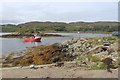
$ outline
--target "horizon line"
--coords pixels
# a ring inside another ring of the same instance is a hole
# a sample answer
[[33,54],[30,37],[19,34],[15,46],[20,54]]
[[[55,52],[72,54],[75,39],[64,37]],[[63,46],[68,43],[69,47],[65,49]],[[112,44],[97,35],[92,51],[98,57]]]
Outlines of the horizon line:
[[56,22],[61,23],[65,23],[69,24],[70,23],[83,22],[88,23],[101,22],[120,22],[120,21],[72,21],[68,22],[62,21],[23,21],[25,22],[13,23],[2,23],[1,21],[0,25],[6,25],[10,24],[17,25],[26,23],[35,22],[52,22],[52,23]]

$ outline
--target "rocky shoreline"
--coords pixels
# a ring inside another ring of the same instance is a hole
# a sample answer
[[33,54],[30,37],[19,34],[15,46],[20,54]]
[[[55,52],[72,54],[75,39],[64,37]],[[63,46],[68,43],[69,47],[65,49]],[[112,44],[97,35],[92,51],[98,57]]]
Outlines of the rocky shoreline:
[[16,53],[12,53],[6,57],[4,57],[2,61],[3,65],[1,66],[6,67],[24,66],[36,65],[40,65],[47,64],[57,63],[59,67],[60,66],[65,66],[65,62],[71,61],[75,61],[75,63],[70,64],[66,66],[67,68],[76,67],[81,67],[81,69],[96,70],[103,70],[105,69],[111,72],[110,68],[111,69],[115,69],[118,68],[118,38],[116,37],[104,37],[102,38],[75,38],[61,43],[57,43],[50,45],[45,45],[34,47],[28,48],[28,50],[20,53],[14,54]]
[[[53,77],[73,78],[77,77],[79,78],[83,77],[84,78],[89,77],[94,78],[98,77],[109,78],[109,77],[116,78],[118,75],[118,67],[120,64],[118,58],[118,50],[119,52],[118,45],[118,39],[119,38],[110,36],[111,37],[95,38],[74,38],[61,43],[57,43],[50,45],[40,45],[42,46],[32,47],[28,48],[28,50],[18,53],[12,53],[5,57],[5,55],[2,59],[0,63],[2,63],[3,77],[11,77],[22,78],[26,77],[37,78],[35,77],[42,78]],[[46,72],[46,71],[51,74],[52,75],[48,75]],[[28,73],[29,71],[33,72],[29,74]],[[56,75],[53,73],[56,73],[60,75]],[[9,74],[12,72],[14,74]],[[23,74],[28,74],[26,75],[21,75]],[[43,73],[40,72],[42,71]],[[40,75],[37,74],[39,73]],[[104,74],[106,75],[101,75]]]
[[[13,34],[8,34],[0,36],[0,37],[5,38],[17,38],[30,37],[34,35],[35,34],[23,34],[15,33],[11,33]],[[43,37],[62,37],[62,35],[54,34],[40,34],[42,38]]]

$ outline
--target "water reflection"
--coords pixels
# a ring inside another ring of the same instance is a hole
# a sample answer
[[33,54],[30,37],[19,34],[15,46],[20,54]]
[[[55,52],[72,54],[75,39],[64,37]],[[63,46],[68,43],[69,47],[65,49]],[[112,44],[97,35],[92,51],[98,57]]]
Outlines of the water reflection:
[[36,47],[42,43],[40,42],[33,42]]
[[25,43],[22,38],[1,38],[3,39],[0,38],[2,40],[2,44],[1,42],[2,46],[0,46],[2,48],[2,52],[3,54],[7,54],[13,52],[14,51],[18,51],[25,50],[27,46],[28,47],[37,46],[42,45],[46,45],[55,43],[62,42],[68,39],[74,38],[87,37],[87,38],[90,37],[98,37],[111,36],[111,34],[99,34],[85,33],[78,33],[80,34],[76,33],[56,33],[64,36],[67,36],[65,37],[43,37],[41,41],[42,42],[35,42]]

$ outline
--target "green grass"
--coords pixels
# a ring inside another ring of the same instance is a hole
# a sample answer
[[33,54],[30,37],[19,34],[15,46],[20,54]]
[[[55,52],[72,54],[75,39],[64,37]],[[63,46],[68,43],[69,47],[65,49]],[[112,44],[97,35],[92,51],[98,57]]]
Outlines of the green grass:
[[99,62],[89,65],[90,69],[95,70],[103,70],[107,69],[107,65],[105,65],[105,64],[101,62]]
[[85,58],[82,56],[77,56],[77,58],[76,59],[80,61],[83,61]]

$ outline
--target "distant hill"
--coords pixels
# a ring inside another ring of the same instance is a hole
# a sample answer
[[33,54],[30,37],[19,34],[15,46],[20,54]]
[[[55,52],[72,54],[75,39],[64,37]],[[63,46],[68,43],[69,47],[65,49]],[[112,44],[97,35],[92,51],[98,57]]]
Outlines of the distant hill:
[[80,31],[89,32],[93,31],[104,32],[113,32],[118,30],[118,22],[73,22],[69,23],[59,22],[26,22],[28,23],[24,23],[16,25],[11,24],[3,25],[2,26],[2,31],[5,32],[12,32],[27,33],[32,33],[34,32],[34,28],[36,28],[36,31],[39,32],[44,32],[42,31],[49,32],[59,32],[57,31],[61,32],[59,31],[67,32]]

